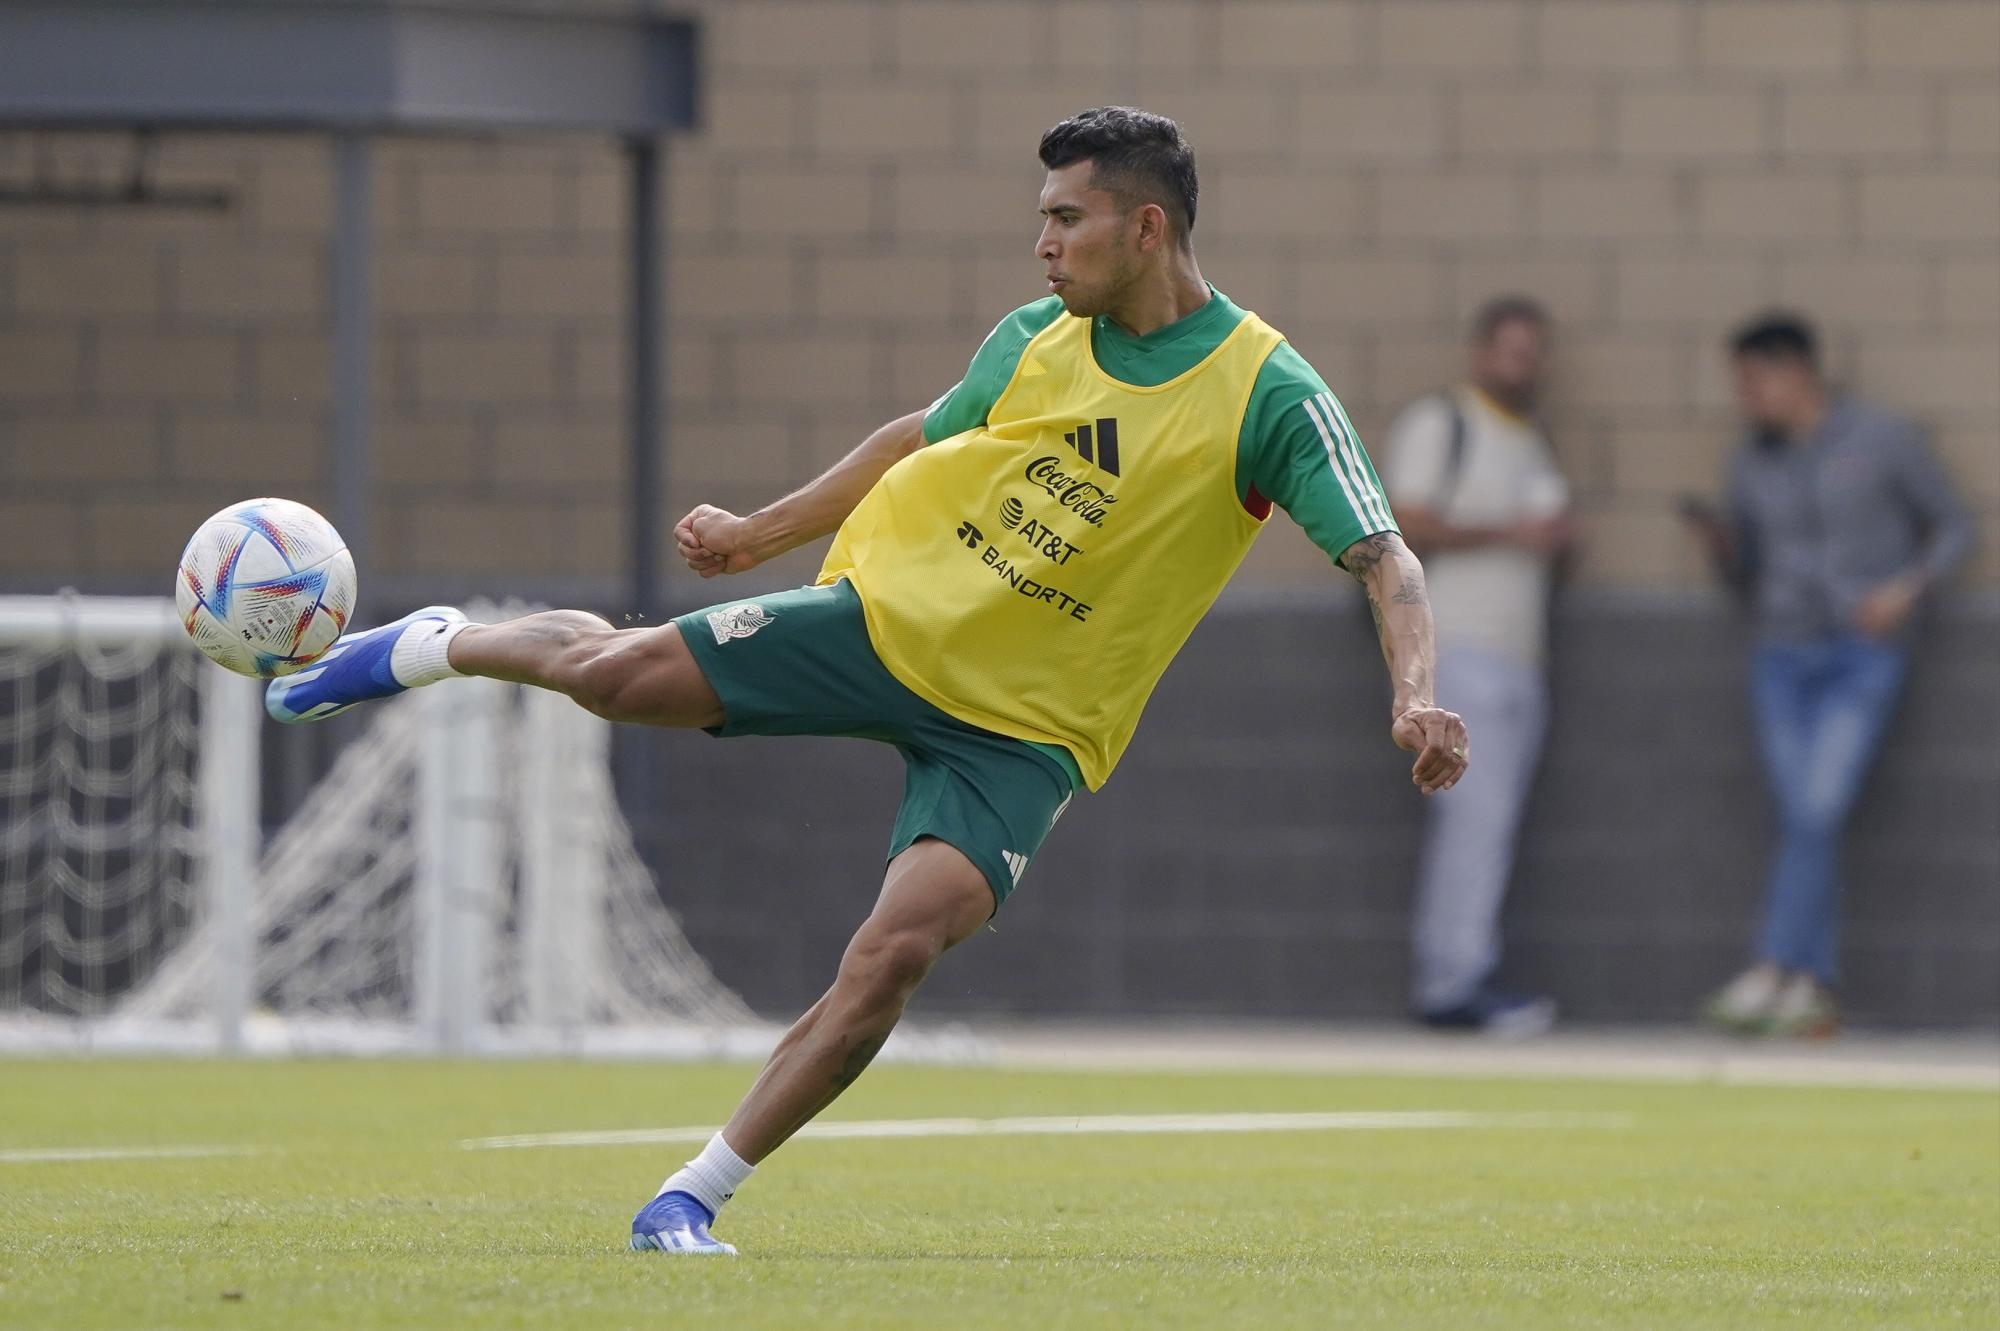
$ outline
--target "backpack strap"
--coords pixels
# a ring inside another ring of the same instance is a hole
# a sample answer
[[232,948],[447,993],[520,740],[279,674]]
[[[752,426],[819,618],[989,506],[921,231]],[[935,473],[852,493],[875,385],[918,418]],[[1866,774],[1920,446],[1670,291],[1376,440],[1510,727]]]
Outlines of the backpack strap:
[[1437,396],[1449,413],[1448,449],[1444,468],[1432,500],[1432,509],[1442,516],[1456,494],[1463,470],[1467,441],[1467,421],[1455,393],[1447,388],[1438,391]]

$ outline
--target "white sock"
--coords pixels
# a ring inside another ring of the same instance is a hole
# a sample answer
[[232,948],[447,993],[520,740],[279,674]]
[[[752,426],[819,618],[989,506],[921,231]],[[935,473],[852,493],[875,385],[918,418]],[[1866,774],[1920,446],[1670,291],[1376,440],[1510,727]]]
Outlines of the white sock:
[[408,687],[418,687],[461,675],[448,661],[449,645],[459,632],[472,625],[464,621],[420,621],[402,633],[393,646],[390,661],[391,671],[398,682]]
[[722,1207],[757,1168],[743,1161],[717,1132],[699,1154],[665,1180],[657,1195],[673,1191],[685,1192],[693,1196],[713,1214],[719,1214]]

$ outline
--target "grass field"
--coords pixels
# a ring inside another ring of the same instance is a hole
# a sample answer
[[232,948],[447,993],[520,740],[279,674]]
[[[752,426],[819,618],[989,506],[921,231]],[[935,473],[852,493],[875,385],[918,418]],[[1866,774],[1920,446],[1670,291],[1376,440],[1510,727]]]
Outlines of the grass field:
[[[1427,1110],[1583,1116],[1565,1127],[1519,1120],[1452,1129],[797,1141],[769,1162],[717,1226],[746,1256],[729,1263],[626,1252],[628,1217],[689,1148],[663,1145],[470,1151],[460,1141],[487,1135],[719,1123],[750,1076],[746,1067],[363,1062],[201,1063],[0,1061],[0,1325],[8,1328],[361,1327],[1067,1328],[1466,1327],[1852,1328],[2000,1325],[2000,1098],[1990,1092],[1402,1079],[1304,1074],[1087,1075],[879,1066],[830,1115],[842,1119],[1284,1111]],[[247,1155],[86,1161],[27,1158],[54,1147],[248,1147]]]

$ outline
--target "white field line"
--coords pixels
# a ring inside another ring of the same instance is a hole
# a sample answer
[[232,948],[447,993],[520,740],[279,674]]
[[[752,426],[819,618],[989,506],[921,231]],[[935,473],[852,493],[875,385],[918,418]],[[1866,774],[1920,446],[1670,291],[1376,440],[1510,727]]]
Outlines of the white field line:
[[[1342,1112],[1182,1114],[1024,1117],[989,1119],[955,1118],[820,1122],[809,1124],[797,1134],[801,1138],[839,1139],[1034,1135],[1286,1132],[1511,1128],[1616,1128],[1629,1125],[1629,1116],[1615,1114],[1485,1113],[1455,1111],[1350,1111]],[[719,1128],[705,1126],[513,1135],[461,1140],[461,1150],[556,1148],[706,1142]]]
[[57,1162],[81,1162],[123,1160],[237,1156],[257,1153],[260,1148],[235,1146],[194,1146],[116,1147],[72,1147],[0,1150],[0,1164],[23,1164]]

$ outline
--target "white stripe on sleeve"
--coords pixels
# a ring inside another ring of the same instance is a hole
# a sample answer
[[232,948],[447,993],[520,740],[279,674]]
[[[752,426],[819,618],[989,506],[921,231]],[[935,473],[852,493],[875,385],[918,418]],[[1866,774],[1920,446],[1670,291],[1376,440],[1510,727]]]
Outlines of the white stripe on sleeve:
[[1337,446],[1313,399],[1307,399],[1302,404],[1321,437],[1328,457],[1329,465],[1347,498],[1351,510],[1366,522],[1360,502],[1342,467],[1336,461]]
[[1386,527],[1394,525],[1394,520],[1384,496],[1372,479],[1363,458],[1356,434],[1337,400],[1330,391],[1319,395],[1328,420],[1340,437],[1341,453],[1352,475],[1355,486],[1362,494],[1372,516]]
[[[1369,506],[1350,479],[1341,458],[1341,449],[1334,430],[1330,426],[1331,414],[1322,417],[1322,406],[1313,399],[1307,399],[1302,404],[1322,439],[1328,458],[1329,465],[1349,503],[1351,510],[1364,526],[1372,526],[1379,520],[1375,510]],[[1363,487],[1367,489],[1364,476]]]

